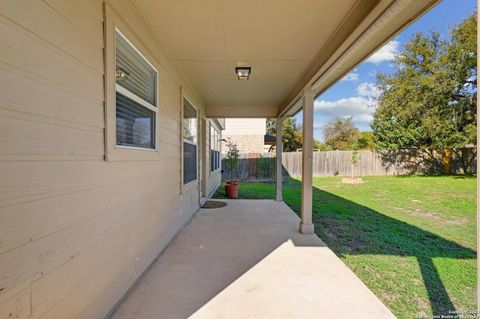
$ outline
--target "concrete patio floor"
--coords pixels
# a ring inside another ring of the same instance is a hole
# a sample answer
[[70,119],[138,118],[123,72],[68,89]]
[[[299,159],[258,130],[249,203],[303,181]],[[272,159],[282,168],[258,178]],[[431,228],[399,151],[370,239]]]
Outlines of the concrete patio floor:
[[218,209],[201,209],[151,267],[113,314],[113,319],[148,318],[162,319],[195,318],[366,318],[396,318],[335,254],[315,235],[305,235],[298,232],[299,217],[284,203],[267,200],[226,200],[228,206]]

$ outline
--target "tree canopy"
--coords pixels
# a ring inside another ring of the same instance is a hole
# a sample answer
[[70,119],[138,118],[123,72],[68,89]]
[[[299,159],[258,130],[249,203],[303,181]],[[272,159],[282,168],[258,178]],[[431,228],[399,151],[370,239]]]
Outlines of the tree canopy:
[[345,118],[338,117],[326,123],[323,129],[324,139],[326,145],[335,150],[343,150],[352,149],[356,143],[358,138],[359,132],[357,128],[354,125],[351,117]]
[[360,132],[355,126],[351,117],[346,118],[336,117],[325,124],[323,128],[324,142],[325,147],[321,150],[357,150],[376,149],[373,133],[368,131]]
[[[301,129],[297,124],[295,118],[289,117],[284,120],[282,128],[283,150],[286,152],[293,152],[298,150],[302,148],[302,133]],[[267,134],[274,136],[276,136],[276,119],[267,119]]]
[[[294,152],[302,148],[302,137],[303,139],[302,127],[296,123],[296,119],[293,117],[289,117],[284,120],[283,125],[282,135],[283,143],[283,151],[288,152]],[[276,119],[267,119],[266,125],[267,129],[267,134],[274,136],[276,136]],[[314,139],[313,142],[313,149],[325,150],[326,148],[324,144]]]
[[393,150],[404,148],[454,148],[476,143],[476,102],[477,82],[476,61],[477,57],[476,34],[477,21],[476,13],[451,29],[449,40],[442,40],[436,31],[428,34],[416,33],[396,56],[393,62],[395,70],[392,74],[378,74],[377,83],[380,93],[377,99],[378,104],[372,125],[376,143],[380,148]]

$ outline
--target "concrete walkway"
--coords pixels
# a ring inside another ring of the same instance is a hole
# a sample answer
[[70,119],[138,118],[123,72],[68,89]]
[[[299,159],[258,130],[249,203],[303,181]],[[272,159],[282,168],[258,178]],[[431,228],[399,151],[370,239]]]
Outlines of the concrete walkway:
[[350,318],[396,318],[316,235],[304,235],[297,232],[299,219],[285,203],[266,200],[229,200],[227,207],[216,209],[202,209],[184,229],[154,264],[113,315],[113,319],[150,318],[160,319],[197,318]]

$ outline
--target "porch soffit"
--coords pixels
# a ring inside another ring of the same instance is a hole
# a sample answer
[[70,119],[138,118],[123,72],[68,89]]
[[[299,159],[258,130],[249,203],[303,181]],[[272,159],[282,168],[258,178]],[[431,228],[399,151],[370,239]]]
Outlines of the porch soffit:
[[[183,73],[195,87],[207,107],[207,117],[274,117],[287,107],[301,89],[312,81],[345,46],[359,40],[358,36],[370,27],[394,2],[402,4],[401,11],[390,23],[388,30],[377,29],[378,35],[365,43],[363,50],[356,48],[361,54],[351,55],[351,60],[335,65],[337,72],[329,77],[336,80],[364,59],[365,51],[369,53],[397,32],[410,20],[425,10],[425,4],[437,1],[417,0],[321,0],[298,0],[294,2],[287,0],[266,1],[248,0],[239,1],[231,0],[186,0],[180,1],[132,0],[162,45],[166,47],[171,59],[175,60]],[[234,71],[235,66],[252,66],[252,73],[248,81],[239,81]]]

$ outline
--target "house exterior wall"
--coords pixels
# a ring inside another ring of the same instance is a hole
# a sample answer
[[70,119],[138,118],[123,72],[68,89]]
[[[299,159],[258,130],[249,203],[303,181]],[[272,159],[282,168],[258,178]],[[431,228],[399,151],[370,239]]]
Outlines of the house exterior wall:
[[[245,135],[227,135],[223,134],[223,138],[229,139],[236,144],[238,148],[240,153],[261,153],[265,152],[264,145],[264,135],[255,135],[251,134]],[[222,154],[225,154],[228,150],[224,141],[222,149]]]
[[227,136],[236,135],[244,135],[248,134],[257,135],[264,135],[266,132],[266,118],[225,118],[225,128],[222,135],[229,135]]
[[[182,162],[181,107],[182,95],[186,95],[199,109],[201,118],[205,117],[204,106],[190,85],[184,81],[175,64],[168,59],[139,14],[129,1],[122,0],[108,1],[105,12],[102,0],[65,1],[61,0],[27,1],[6,0],[1,2],[0,101],[0,243],[0,317],[71,318],[103,318],[199,207],[198,183],[182,186]],[[112,47],[104,42],[103,22],[107,33],[116,25],[150,61],[158,69],[158,151],[121,151],[110,158],[107,134],[115,134],[105,122],[104,112],[108,114],[110,87],[104,88],[104,77],[112,77],[110,66],[105,64],[103,50],[111,53]],[[218,186],[221,176],[219,171],[205,175],[209,193]],[[201,138],[205,139],[206,133],[202,127]],[[205,141],[197,147],[207,147]],[[199,165],[209,165],[208,159]]]
[[[225,129],[222,134],[224,139],[229,139],[233,142],[236,143],[240,153],[262,153],[265,151],[264,142],[264,136],[266,133],[266,118],[227,118],[225,121]],[[228,150],[223,142],[222,149],[222,153],[225,154]]]

